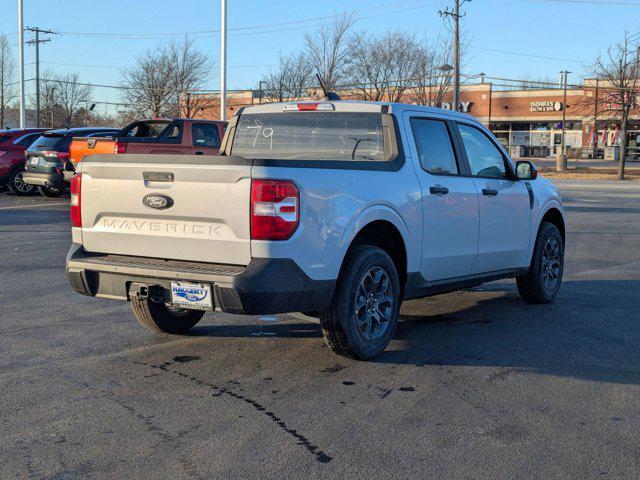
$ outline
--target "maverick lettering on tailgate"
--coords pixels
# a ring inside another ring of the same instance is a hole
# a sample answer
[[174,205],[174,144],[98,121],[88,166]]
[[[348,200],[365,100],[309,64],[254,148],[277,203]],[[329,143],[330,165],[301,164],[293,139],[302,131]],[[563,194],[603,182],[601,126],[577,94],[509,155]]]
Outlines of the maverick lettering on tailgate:
[[180,222],[167,222],[125,219],[103,218],[98,227],[100,230],[106,230],[146,234],[161,233],[174,234],[177,236],[206,236],[219,237],[223,235],[222,225],[200,223]]

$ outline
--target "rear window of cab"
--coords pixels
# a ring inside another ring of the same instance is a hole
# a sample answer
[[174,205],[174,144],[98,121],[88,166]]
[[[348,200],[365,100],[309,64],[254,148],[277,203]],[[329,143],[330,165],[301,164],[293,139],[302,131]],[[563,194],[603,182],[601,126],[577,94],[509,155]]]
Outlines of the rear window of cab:
[[231,154],[250,159],[295,160],[364,161],[385,161],[384,136],[382,114],[373,112],[332,112],[307,112],[251,113],[242,115],[237,124],[232,146]]

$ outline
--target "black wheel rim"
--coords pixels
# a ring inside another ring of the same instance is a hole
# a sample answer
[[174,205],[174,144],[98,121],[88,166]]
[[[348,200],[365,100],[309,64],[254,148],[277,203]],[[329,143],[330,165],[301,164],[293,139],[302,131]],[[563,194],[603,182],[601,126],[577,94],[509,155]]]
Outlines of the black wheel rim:
[[542,254],[542,276],[545,289],[549,292],[553,291],[557,286],[560,280],[561,269],[560,248],[560,242],[555,238],[550,238],[545,241]]
[[368,341],[379,339],[384,335],[388,328],[392,318],[395,305],[393,287],[389,276],[385,270],[380,267],[372,267],[365,272],[360,281],[356,292],[355,311],[356,324],[359,332],[364,339]]

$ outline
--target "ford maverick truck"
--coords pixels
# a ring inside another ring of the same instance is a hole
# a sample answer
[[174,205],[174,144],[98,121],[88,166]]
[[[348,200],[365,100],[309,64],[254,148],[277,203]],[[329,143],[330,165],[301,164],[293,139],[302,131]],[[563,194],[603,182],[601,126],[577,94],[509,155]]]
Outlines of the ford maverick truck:
[[461,113],[414,105],[329,100],[261,105],[241,109],[231,118],[218,155],[185,156],[179,155],[91,155],[80,163],[71,184],[72,244],[65,267],[72,287],[81,294],[130,302],[134,314],[146,328],[178,335],[195,326],[207,310],[240,314],[271,314],[300,311],[319,318],[326,343],[336,353],[359,359],[370,359],[382,353],[395,333],[401,301],[467,288],[497,279],[514,278],[525,303],[551,302],[561,286],[565,239],[565,213],[557,190],[550,182],[539,176],[533,164],[525,161],[514,163],[494,136],[476,119]]

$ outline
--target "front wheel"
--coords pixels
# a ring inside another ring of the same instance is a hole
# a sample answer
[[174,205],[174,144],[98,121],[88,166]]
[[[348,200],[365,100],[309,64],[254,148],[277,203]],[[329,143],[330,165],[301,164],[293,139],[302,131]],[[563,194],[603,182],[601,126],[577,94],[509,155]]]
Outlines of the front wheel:
[[58,197],[62,195],[63,191],[62,189],[55,188],[42,186],[38,186],[37,188],[39,193],[45,197],[54,198]]
[[35,192],[36,186],[25,183],[23,178],[24,170],[14,170],[10,175],[7,184],[8,187],[13,194],[19,196],[24,196],[29,195]]
[[529,272],[516,278],[517,288],[524,301],[528,303],[549,303],[554,299],[561,285],[564,263],[564,247],[562,237],[558,229],[553,223],[543,222],[540,227],[535,245]]
[[395,332],[397,324],[401,299],[399,279],[394,263],[386,252],[374,246],[358,245],[349,252],[336,287],[330,307],[325,311],[320,313],[320,321],[325,342],[337,354],[361,360],[371,359],[382,353],[389,343]]
[[163,302],[157,302],[149,298],[140,299],[136,297],[131,297],[131,304],[132,310],[138,321],[146,328],[159,332],[173,334],[184,334],[199,322],[205,313],[204,311],[184,309],[172,309]]

